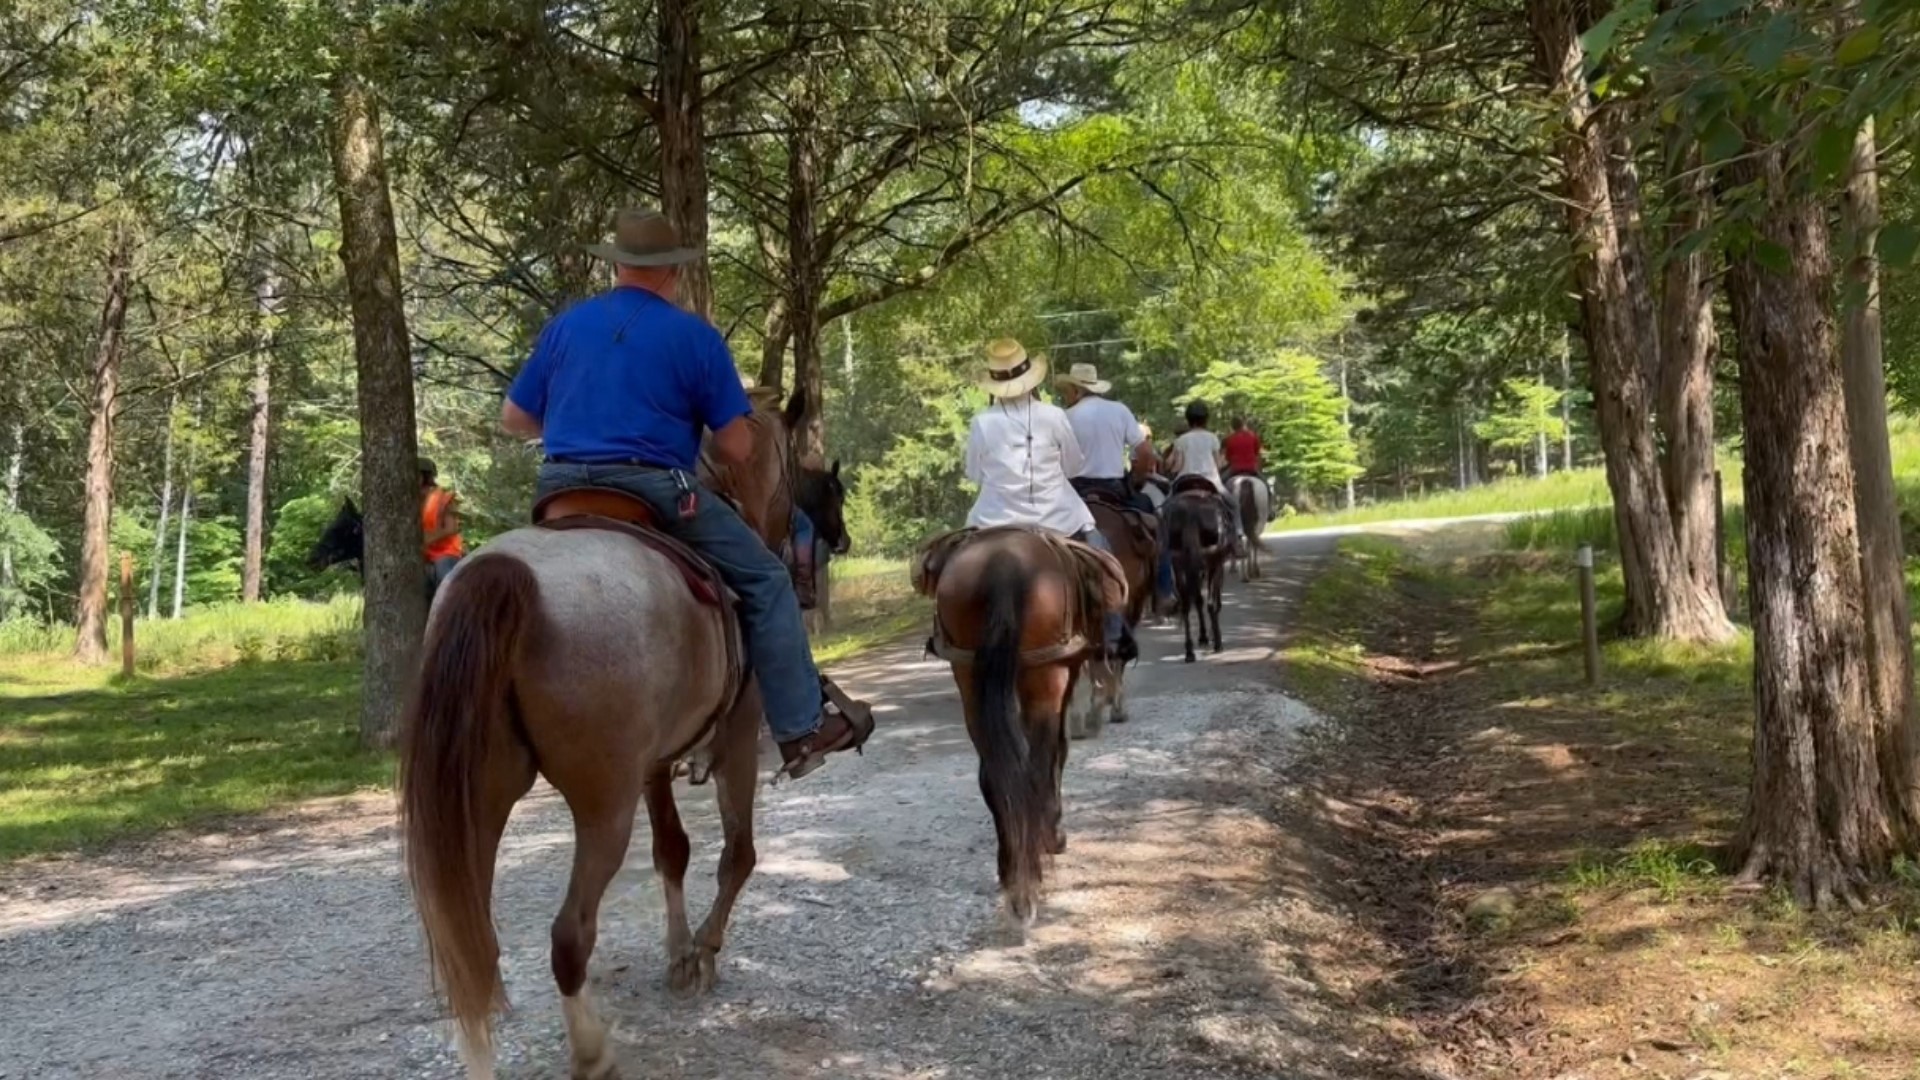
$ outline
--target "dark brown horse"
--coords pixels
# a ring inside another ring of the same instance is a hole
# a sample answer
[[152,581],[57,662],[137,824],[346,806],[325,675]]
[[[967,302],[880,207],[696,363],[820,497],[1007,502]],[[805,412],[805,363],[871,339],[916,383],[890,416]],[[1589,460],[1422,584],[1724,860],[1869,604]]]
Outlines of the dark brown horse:
[[[565,798],[574,820],[575,854],[567,895],[552,926],[551,964],[561,996],[575,1080],[599,1080],[615,1072],[606,1027],[589,1002],[586,985],[602,895],[624,861],[638,806],[644,801],[652,827],[653,860],[665,897],[670,984],[698,993],[710,988],[732,908],[755,863],[752,827],[761,708],[758,691],[729,668],[731,616],[694,595],[669,557],[629,536],[603,529],[522,528],[495,539],[447,578],[430,617],[419,681],[402,729],[400,792],[406,863],[437,979],[459,1026],[459,1046],[470,1080],[492,1077],[491,1016],[504,997],[490,903],[496,855],[511,809],[541,775]],[[772,547],[788,528],[795,471],[789,435],[802,403],[797,397],[782,416],[756,401],[753,455],[716,476]],[[673,762],[698,748],[711,765],[724,836],[715,903],[696,932],[689,928],[683,883],[691,852],[670,785]]]
[[1237,526],[1221,497],[1210,486],[1179,489],[1162,508],[1165,536],[1169,537],[1175,573],[1175,598],[1185,637],[1184,658],[1189,664],[1196,660],[1191,619],[1197,608],[1200,627],[1200,644],[1217,653],[1223,648],[1219,621],[1226,559],[1233,549]]
[[[1105,536],[1127,584],[1126,622],[1130,630],[1137,630],[1153,593],[1153,579],[1159,551],[1152,524],[1135,525],[1143,519],[1097,492],[1086,500],[1098,530]],[[1101,656],[1088,663],[1088,693],[1075,695],[1068,707],[1069,737],[1082,740],[1098,733],[1107,721],[1123,724],[1128,719],[1124,693],[1125,664],[1118,659]]]
[[1046,858],[1066,849],[1060,781],[1068,753],[1064,712],[1083,665],[1100,641],[1102,613],[1125,607],[1125,588],[1112,557],[1050,534],[1017,527],[974,532],[956,547],[937,541],[916,569],[916,584],[936,600],[934,651],[950,662],[963,704],[968,733],[980,757],[979,784],[995,825],[1004,913],[1023,930],[1036,913]]

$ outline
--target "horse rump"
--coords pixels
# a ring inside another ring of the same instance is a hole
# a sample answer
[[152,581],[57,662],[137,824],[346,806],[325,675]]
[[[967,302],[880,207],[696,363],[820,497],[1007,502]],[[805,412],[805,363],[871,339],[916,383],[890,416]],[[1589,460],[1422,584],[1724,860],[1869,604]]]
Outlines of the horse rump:
[[489,768],[505,764],[489,761],[488,749],[500,739],[516,739],[510,724],[511,683],[521,644],[538,608],[538,585],[529,566],[505,554],[482,554],[468,561],[448,583],[425,642],[420,672],[402,721],[399,750],[400,818],[406,868],[426,937],[433,974],[466,1038],[484,1046],[488,1019],[505,1000],[498,964],[499,949],[490,908],[491,865],[498,842],[481,805]]

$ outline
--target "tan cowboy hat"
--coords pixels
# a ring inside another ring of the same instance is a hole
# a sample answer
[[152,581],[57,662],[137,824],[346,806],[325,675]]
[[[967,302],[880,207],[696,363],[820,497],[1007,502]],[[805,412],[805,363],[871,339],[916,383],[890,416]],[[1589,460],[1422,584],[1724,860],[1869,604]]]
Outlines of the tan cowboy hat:
[[1105,395],[1111,388],[1111,382],[1099,380],[1096,365],[1076,362],[1067,372],[1056,376],[1054,382],[1055,387],[1071,385],[1092,394]]
[[992,341],[986,347],[986,371],[979,384],[990,396],[1001,398],[1015,398],[1029,393],[1045,381],[1049,364],[1044,356],[1030,357],[1022,345],[1016,340],[1004,338]]
[[677,229],[660,211],[651,209],[629,209],[618,212],[614,222],[612,242],[608,244],[586,245],[585,250],[594,257],[620,265],[634,267],[656,267],[675,266],[698,260],[702,254],[699,250],[682,246]]

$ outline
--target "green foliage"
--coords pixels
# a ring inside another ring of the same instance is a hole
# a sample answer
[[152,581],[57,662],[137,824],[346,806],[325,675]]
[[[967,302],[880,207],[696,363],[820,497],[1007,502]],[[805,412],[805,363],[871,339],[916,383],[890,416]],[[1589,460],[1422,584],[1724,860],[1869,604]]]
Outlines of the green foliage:
[[1544,383],[1521,379],[1510,379],[1505,382],[1501,401],[1505,408],[1486,419],[1475,424],[1474,431],[1482,439],[1499,448],[1531,450],[1542,437],[1550,442],[1560,436],[1561,424],[1558,414],[1562,393]]
[[49,598],[46,592],[59,575],[60,547],[56,540],[24,514],[0,509],[0,550],[4,550],[11,564],[12,576],[10,581],[0,580],[0,622],[17,617],[29,617],[35,611],[45,612]]
[[1325,492],[1358,474],[1355,447],[1344,426],[1342,399],[1336,385],[1323,373],[1320,359],[1298,350],[1282,350],[1250,363],[1216,362],[1186,389],[1183,399],[1212,402],[1217,415],[1245,415],[1261,434],[1266,464],[1301,492]]

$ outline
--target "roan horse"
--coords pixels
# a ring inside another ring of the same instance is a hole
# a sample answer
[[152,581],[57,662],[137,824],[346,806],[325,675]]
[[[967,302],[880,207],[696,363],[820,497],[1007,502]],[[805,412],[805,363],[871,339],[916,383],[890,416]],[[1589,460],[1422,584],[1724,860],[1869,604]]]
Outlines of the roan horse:
[[[638,803],[644,801],[652,827],[653,860],[665,897],[669,985],[680,991],[708,991],[734,904],[755,863],[752,823],[762,709],[757,689],[728,668],[733,628],[723,608],[699,601],[669,557],[625,534],[598,528],[554,530],[529,526],[506,533],[463,562],[443,585],[429,621],[419,682],[403,723],[400,770],[401,819],[407,868],[437,979],[459,1027],[459,1046],[470,1080],[492,1077],[491,1018],[505,1000],[490,902],[496,855],[512,807],[541,775],[566,799],[575,827],[574,863],[567,894],[551,930],[551,964],[560,993],[575,1080],[612,1076],[615,1064],[605,1025],[589,1002],[586,985],[602,895],[624,861]],[[789,434],[803,403],[797,396],[783,415],[755,402],[752,457],[715,478],[773,548],[787,532],[795,467]],[[683,887],[691,849],[671,791],[672,763],[698,746],[710,760],[724,836],[714,905],[696,932],[689,928]]]
[[1114,557],[1050,533],[1015,526],[952,534],[930,543],[912,569],[917,590],[935,599],[934,652],[949,661],[963,704],[967,731],[980,757],[979,784],[995,825],[998,848],[998,876],[1009,921],[1023,930],[1036,914],[1046,858],[1066,850],[1060,782],[1068,753],[1064,711],[1083,666],[1102,640],[1103,613],[1125,609],[1126,587]]
[[1191,615],[1198,608],[1201,646],[1209,645],[1216,654],[1223,648],[1219,623],[1226,558],[1233,548],[1234,523],[1228,520],[1226,506],[1207,481],[1203,487],[1182,489],[1180,485],[1162,508],[1164,535],[1169,538],[1174,564],[1176,602],[1185,637],[1184,662],[1196,661]]
[[1269,486],[1263,478],[1246,474],[1237,474],[1226,481],[1229,495],[1238,512],[1238,522],[1244,541],[1238,557],[1242,582],[1262,578],[1260,563],[1261,539],[1270,518],[1271,494]]
[[[1152,527],[1135,527],[1140,518],[1103,492],[1093,492],[1086,500],[1098,530],[1105,536],[1127,584],[1126,623],[1130,630],[1137,630],[1153,593],[1153,578],[1160,552]],[[1097,656],[1088,663],[1088,693],[1075,693],[1068,706],[1068,737],[1081,740],[1097,734],[1107,721],[1123,724],[1128,719],[1124,693],[1124,664],[1116,658]]]

